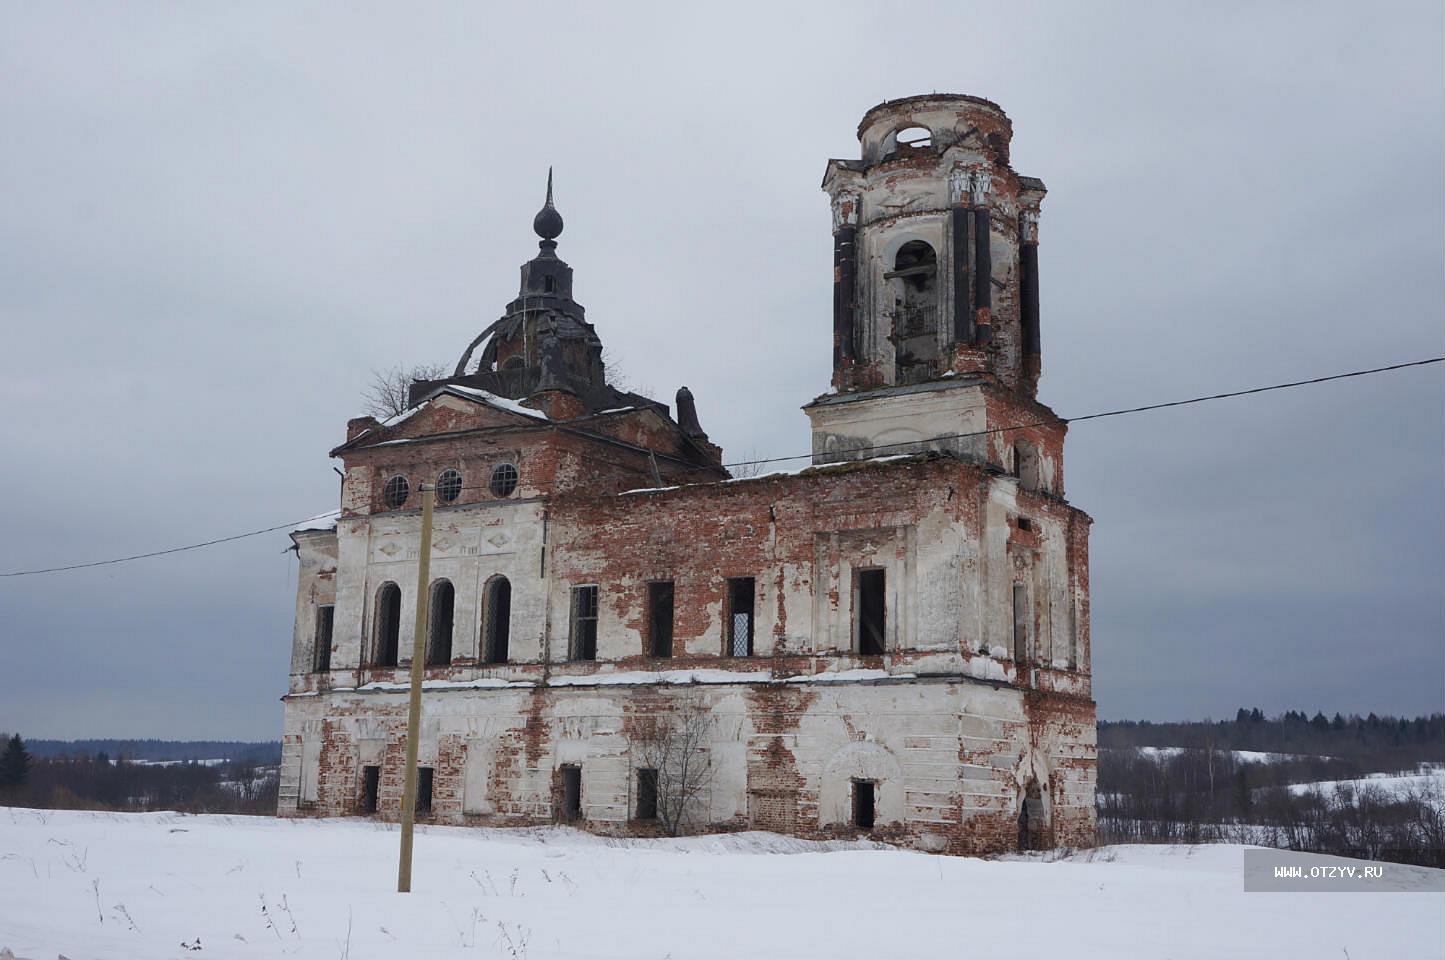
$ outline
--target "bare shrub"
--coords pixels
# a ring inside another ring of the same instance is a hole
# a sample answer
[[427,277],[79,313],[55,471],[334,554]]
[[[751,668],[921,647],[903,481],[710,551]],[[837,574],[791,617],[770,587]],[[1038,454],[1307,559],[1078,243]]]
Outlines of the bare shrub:
[[712,773],[706,745],[713,725],[713,717],[700,696],[694,693],[678,698],[666,712],[649,718],[641,724],[641,733],[633,738],[633,748],[639,767],[656,770],[657,816],[669,836],[678,836],[693,820],[697,801],[710,782]]

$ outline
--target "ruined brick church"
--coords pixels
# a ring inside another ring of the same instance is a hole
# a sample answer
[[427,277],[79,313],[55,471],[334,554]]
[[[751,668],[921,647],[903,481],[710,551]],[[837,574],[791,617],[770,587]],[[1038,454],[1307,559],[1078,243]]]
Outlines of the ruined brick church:
[[882,102],[859,123],[860,158],[829,160],[822,186],[831,199],[833,244],[832,385],[802,407],[812,425],[812,463],[801,469],[734,479],[684,386],[672,407],[608,384],[600,334],[573,295],[573,271],[556,252],[564,224],[551,195],[533,223],[541,250],[522,267],[519,295],[465,349],[451,376],[412,385],[409,409],[389,419],[355,418],[332,455],[345,464],[339,517],[292,533],[300,564],[279,805],[281,816],[399,815],[424,484],[435,496],[417,805],[423,822],[498,825],[568,822],[609,834],[754,829],[820,838],[865,832],[927,850],[969,853],[1092,842],[1095,822],[1095,710],[1091,695],[1087,516],[1064,499],[1063,424],[1035,398],[1040,369],[1038,218],[1045,185],[1010,166],[1011,122],[994,102],[970,96],[935,94]]

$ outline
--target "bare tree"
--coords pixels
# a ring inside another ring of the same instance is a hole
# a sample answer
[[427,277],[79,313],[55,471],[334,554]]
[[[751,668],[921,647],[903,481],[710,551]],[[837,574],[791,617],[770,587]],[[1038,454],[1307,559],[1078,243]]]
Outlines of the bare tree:
[[740,461],[729,466],[728,469],[734,479],[747,479],[759,476],[764,472],[765,463],[757,462],[763,459],[755,448],[750,448],[741,455]]
[[374,370],[372,380],[364,396],[365,412],[381,420],[400,414],[409,408],[409,390],[413,381],[440,379],[448,372],[442,364],[421,364],[406,368],[398,365],[386,370]]
[[656,771],[657,815],[669,836],[678,836],[691,821],[699,797],[711,781],[711,770],[707,750],[707,743],[715,720],[699,694],[691,693],[678,698],[667,712],[648,718],[641,724],[642,734],[634,739],[633,745],[640,767]]

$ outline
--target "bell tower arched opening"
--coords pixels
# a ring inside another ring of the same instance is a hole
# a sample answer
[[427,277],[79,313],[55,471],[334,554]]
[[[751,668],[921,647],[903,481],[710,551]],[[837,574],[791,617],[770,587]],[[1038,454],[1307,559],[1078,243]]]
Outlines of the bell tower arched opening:
[[900,247],[894,259],[893,269],[883,275],[887,282],[892,323],[891,341],[895,350],[896,382],[900,384],[916,383],[936,376],[939,357],[939,294],[937,254],[932,246],[921,240],[910,240]]

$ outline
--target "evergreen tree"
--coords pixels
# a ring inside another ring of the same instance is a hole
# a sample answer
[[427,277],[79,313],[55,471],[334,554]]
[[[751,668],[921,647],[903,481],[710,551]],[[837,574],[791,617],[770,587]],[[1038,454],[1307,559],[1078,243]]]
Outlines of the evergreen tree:
[[0,788],[10,788],[23,786],[26,782],[31,763],[31,759],[19,734],[15,734],[9,740],[4,751],[0,756]]

